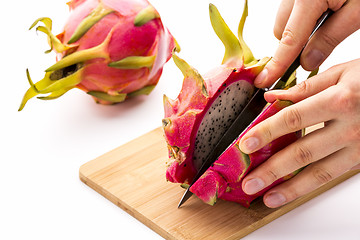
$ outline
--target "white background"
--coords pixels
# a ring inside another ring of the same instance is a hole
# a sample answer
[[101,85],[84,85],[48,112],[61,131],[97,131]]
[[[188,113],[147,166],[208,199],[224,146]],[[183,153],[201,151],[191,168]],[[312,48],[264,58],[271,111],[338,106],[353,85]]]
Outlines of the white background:
[[[0,16],[1,36],[1,92],[0,96],[1,112],[0,134],[2,142],[0,146],[0,184],[1,188],[0,207],[0,239],[162,239],[160,236],[88,187],[79,180],[78,171],[81,165],[159,126],[163,115],[162,96],[165,93],[172,98],[176,97],[180,89],[182,76],[171,60],[166,66],[160,82],[150,96],[137,98],[115,106],[104,106],[95,104],[90,96],[77,89],[71,91],[59,99],[52,101],[31,100],[22,112],[17,111],[23,95],[28,87],[25,71],[28,67],[34,81],[41,80],[45,69],[54,63],[54,55],[42,54],[48,48],[45,35],[27,30],[34,20],[43,16],[50,16],[54,22],[54,34],[59,33],[68,14],[68,8],[64,1],[34,0],[30,1],[6,1],[2,3],[2,12]],[[348,239],[360,239],[360,174],[274,221],[244,238],[248,240],[259,239]],[[202,73],[221,63],[223,54],[223,46],[212,31],[208,16],[208,0],[153,0],[152,2],[161,14],[165,23],[177,39],[182,48],[181,56]],[[272,56],[279,42],[273,36],[272,30],[279,0],[249,0],[249,15],[244,33],[245,39],[257,57]],[[337,48],[323,66],[322,70],[336,64],[360,57],[359,32],[350,37]],[[236,32],[243,5],[243,0],[213,0],[229,25]]]

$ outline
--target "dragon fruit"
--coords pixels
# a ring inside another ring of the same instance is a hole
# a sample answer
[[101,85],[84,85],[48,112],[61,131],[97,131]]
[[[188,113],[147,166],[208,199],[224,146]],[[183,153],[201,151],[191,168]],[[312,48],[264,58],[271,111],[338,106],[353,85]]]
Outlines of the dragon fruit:
[[249,207],[251,202],[258,197],[263,195],[268,190],[274,186],[288,179],[296,174],[299,170],[292,173],[276,181],[271,185],[259,192],[253,195],[248,195],[242,191],[242,180],[246,175],[249,172],[287,145],[295,141],[301,136],[300,132],[285,135],[273,141],[269,144],[256,152],[248,155],[242,152],[239,147],[241,137],[250,129],[260,122],[276,113],[282,109],[292,104],[290,101],[283,101],[277,100],[271,104],[267,105],[263,111],[247,129],[247,130],[243,132],[216,161],[191,187],[190,191],[194,193],[205,202],[212,205],[216,202],[218,198],[239,203],[246,207]]
[[[167,180],[185,186],[191,183],[197,172],[212,149],[232,123],[250,99],[254,92],[254,80],[270,58],[264,58],[260,60],[255,59],[242,37],[245,20],[247,16],[247,1],[245,1],[244,9],[238,29],[238,38],[234,35],[224,21],[216,7],[210,3],[209,7],[211,23],[215,32],[223,43],[225,47],[225,55],[221,65],[203,76],[177,55],[173,53],[173,60],[182,72],[184,76],[183,86],[176,100],[172,100],[164,95],[164,108],[165,116],[162,121],[164,134],[169,149],[169,160],[166,175]],[[214,204],[218,198],[239,203],[246,207],[256,198],[265,192],[251,196],[245,194],[242,189],[242,180],[248,172],[279,150],[300,137],[298,132],[281,137],[253,154],[248,155],[240,151],[238,144],[242,134],[192,186],[190,190],[207,204]],[[290,104],[288,101],[275,101],[264,109],[262,113],[251,125],[249,129],[259,122],[269,117]],[[293,74],[286,84],[286,88],[295,83],[295,78]],[[292,176],[294,173],[276,182],[276,184]]]
[[33,97],[42,94],[39,99],[46,100],[58,98],[71,89],[76,87],[84,91],[93,97],[97,103],[110,104],[121,102],[128,98],[143,94],[149,94],[156,85],[162,73],[163,65],[171,58],[171,54],[174,49],[180,50],[173,37],[163,25],[158,12],[147,0],[73,0],[68,3],[70,10],[70,15],[62,33],[54,36],[51,31],[53,21],[49,18],[39,18],[32,25],[30,29],[41,23],[45,26],[37,26],[36,30],[45,33],[48,37],[48,41],[51,48],[46,54],[54,50],[57,54],[57,62],[45,70],[45,77],[37,83],[33,83],[27,69],[27,76],[30,86],[25,95],[20,106],[19,111],[23,109],[27,101]]

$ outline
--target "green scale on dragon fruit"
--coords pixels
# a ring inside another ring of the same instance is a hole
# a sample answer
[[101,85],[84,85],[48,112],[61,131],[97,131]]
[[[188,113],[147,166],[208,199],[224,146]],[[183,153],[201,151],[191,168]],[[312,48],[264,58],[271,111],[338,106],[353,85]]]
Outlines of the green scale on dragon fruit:
[[[245,1],[244,9],[238,29],[238,38],[233,34],[214,5],[210,4],[209,8],[211,23],[215,32],[225,46],[225,55],[220,66],[201,76],[196,70],[174,53],[173,60],[184,75],[183,86],[177,98],[173,100],[164,95],[164,108],[165,116],[163,120],[163,129],[169,152],[169,160],[166,175],[167,180],[185,186],[191,183],[198,170],[212,149],[233,122],[237,114],[242,110],[254,93],[254,80],[268,61],[267,57],[260,60],[255,59],[249,48],[243,40],[243,31],[245,20],[247,16],[247,1]],[[264,193],[266,189],[257,195],[249,196],[244,193],[241,186],[242,180],[247,173],[284,147],[301,137],[300,132],[286,135],[276,140],[253,154],[247,155],[241,152],[238,145],[239,137],[200,178],[189,190],[208,204],[214,204],[218,198],[239,203],[246,207],[256,198]],[[273,115],[292,103],[288,101],[275,101],[264,109],[262,113],[251,125],[249,129],[259,122]],[[285,84],[284,89],[293,86],[296,81],[294,73]],[[277,184],[293,176],[295,172],[273,183]]]
[[70,14],[62,32],[56,36],[52,34],[52,20],[46,17],[37,19],[29,29],[36,27],[36,31],[41,31],[47,35],[50,48],[46,53],[54,50],[57,55],[57,62],[45,70],[45,75],[43,79],[34,84],[27,69],[27,76],[30,86],[22,100],[19,111],[23,109],[28,100],[40,94],[39,99],[46,100],[55,99],[61,96],[71,89],[78,88],[92,96],[96,102],[103,104],[112,104],[122,102],[128,98],[150,93],[156,85],[162,73],[163,66],[171,57],[173,49],[180,50],[170,32],[163,25],[158,12],[147,0],[73,0],[68,3],[70,10]]

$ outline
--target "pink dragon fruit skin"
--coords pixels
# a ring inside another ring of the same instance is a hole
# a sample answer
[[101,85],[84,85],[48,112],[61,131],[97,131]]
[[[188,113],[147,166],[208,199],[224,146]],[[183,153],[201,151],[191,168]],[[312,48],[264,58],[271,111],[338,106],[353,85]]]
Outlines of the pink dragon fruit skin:
[[[245,98],[249,98],[253,91],[253,81],[255,77],[262,69],[264,65],[260,64],[246,69],[242,67],[238,69],[231,67],[222,66],[225,67],[220,71],[218,75],[214,75],[210,78],[206,78],[202,79],[200,75],[196,74],[194,68],[187,71],[195,73],[189,76],[185,76],[183,83],[182,89],[176,101],[174,101],[164,96],[165,116],[163,120],[163,126],[165,135],[169,148],[170,157],[175,160],[168,168],[166,177],[170,182],[186,183],[190,183],[195,175],[200,164],[194,165],[193,156],[197,132],[193,129],[198,129],[205,115],[208,111],[213,102],[227,86],[235,82],[242,81],[242,85],[245,85],[249,92]],[[184,61],[175,55],[173,55],[173,59],[180,68],[184,68],[186,64]],[[216,81],[211,80],[216,79]]]
[[[204,174],[200,179],[193,184],[190,190],[206,203],[213,204],[219,199],[230,201],[237,202],[246,207],[249,207],[251,202],[258,197],[263,195],[267,190],[293,176],[298,172],[292,173],[278,180],[268,187],[256,194],[252,195],[248,195],[242,191],[242,181],[246,174],[248,173],[281,149],[297,140],[301,136],[298,132],[285,135],[273,141],[269,144],[256,152],[249,155],[241,152],[239,148],[239,144],[240,140],[245,133],[260,122],[273,115],[282,109],[292,104],[291,102],[277,100],[267,106],[264,110],[244,132],[239,137],[216,161]],[[204,185],[208,182],[214,181],[214,179],[222,179],[222,181],[217,181],[219,186],[216,187],[205,192],[203,190]],[[206,172],[212,172],[210,174]]]
[[19,110],[23,108],[29,99],[39,94],[49,94],[38,98],[45,100],[58,98],[69,90],[75,87],[80,89],[93,96],[96,101],[103,104],[110,104],[124,101],[126,98],[144,94],[149,94],[156,85],[162,73],[163,66],[169,59],[173,50],[179,50],[173,37],[163,25],[158,13],[147,0],[73,0],[68,3],[70,10],[70,14],[62,32],[55,37],[51,32],[51,20],[47,18],[39,18],[31,27],[35,27],[40,21],[46,26],[38,26],[36,31],[41,31],[47,34],[50,46],[57,54],[57,63],[45,70],[45,77],[37,83],[33,84],[28,71],[27,73],[30,86],[24,97]]
[[[165,116],[163,120],[163,128],[169,151],[169,160],[166,176],[167,180],[175,183],[190,184],[206,157],[252,96],[254,91],[254,80],[269,59],[256,60],[242,38],[242,34],[247,12],[247,1],[245,1],[244,11],[239,26],[238,39],[230,30],[214,5],[210,4],[210,19],[215,32],[223,43],[225,47],[225,54],[222,65],[202,76],[193,68],[174,53],[173,60],[182,72],[184,76],[183,86],[177,98],[173,101],[164,95],[164,106]],[[239,140],[235,141],[195,183],[189,190],[205,202],[212,205],[216,202],[218,198],[239,203],[248,208],[250,202],[265,192],[252,196],[246,195],[242,190],[242,180],[247,173],[285,146],[299,138],[299,134],[289,134],[272,142],[255,153],[248,155],[241,152],[238,145]],[[291,103],[286,101],[276,101],[268,106],[256,120],[252,123],[251,127],[268,117],[274,114]],[[293,84],[295,79],[293,75],[287,84]]]

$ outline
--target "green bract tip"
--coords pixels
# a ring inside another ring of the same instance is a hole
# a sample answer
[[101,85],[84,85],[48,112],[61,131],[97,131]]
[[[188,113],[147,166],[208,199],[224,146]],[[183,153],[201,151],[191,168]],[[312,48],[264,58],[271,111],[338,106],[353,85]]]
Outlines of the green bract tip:
[[45,26],[39,26],[35,29],[38,31],[40,31],[44,33],[48,36],[48,40],[50,47],[50,49],[44,52],[46,53],[50,53],[54,48],[56,52],[60,53],[69,49],[73,47],[74,46],[64,44],[55,36],[53,35],[51,31],[52,29],[52,21],[50,18],[46,17],[41,17],[43,18],[39,18],[30,26],[29,30],[31,30],[33,28],[40,22],[44,23]]
[[25,94],[19,107],[18,111],[21,111],[25,106],[28,101],[32,98],[40,94],[49,94],[48,96],[44,96],[38,97],[39,99],[46,100],[58,98],[77,85],[81,82],[81,76],[83,69],[80,69],[74,73],[66,76],[62,76],[58,79],[53,79],[54,72],[47,72],[43,79],[34,84],[31,78],[28,70],[26,70],[26,74],[30,85],[30,87]]
[[194,79],[199,86],[201,87],[203,95],[204,94],[207,98],[208,94],[207,89],[206,90],[205,82],[203,78],[197,70],[192,67],[184,60],[179,57],[174,53],[173,52],[172,57],[174,62],[179,69],[180,69],[186,79],[188,77]]
[[240,21],[238,29],[238,34],[239,42],[241,46],[243,52],[244,58],[244,64],[250,64],[256,60],[247,44],[245,42],[243,38],[243,31],[246,19],[248,15],[248,1],[246,0],[245,1],[242,16],[240,20]]
[[145,8],[137,14],[137,15],[134,20],[134,25],[138,27],[143,25],[152,20],[158,18],[160,18],[159,14],[153,6],[149,5],[149,6]]
[[225,46],[225,53],[222,64],[223,63],[234,61],[238,62],[236,61],[242,60],[243,54],[239,41],[237,38],[230,29],[223,19],[215,5],[211,4],[209,6],[209,10],[210,20],[213,28],[216,34]]
[[150,68],[152,67],[155,60],[156,56],[131,56],[127,57],[118,61],[109,63],[108,66],[120,69],[137,69],[145,67]]
[[156,85],[148,85],[150,86],[146,86],[140,89],[135,91],[128,94],[128,97],[134,97],[142,95],[148,95],[152,92]]
[[88,16],[83,19],[76,29],[68,42],[68,44],[70,44],[75,42],[79,40],[89,29],[106,16],[111,13],[115,11],[110,9],[105,9],[101,3],[88,15]]

